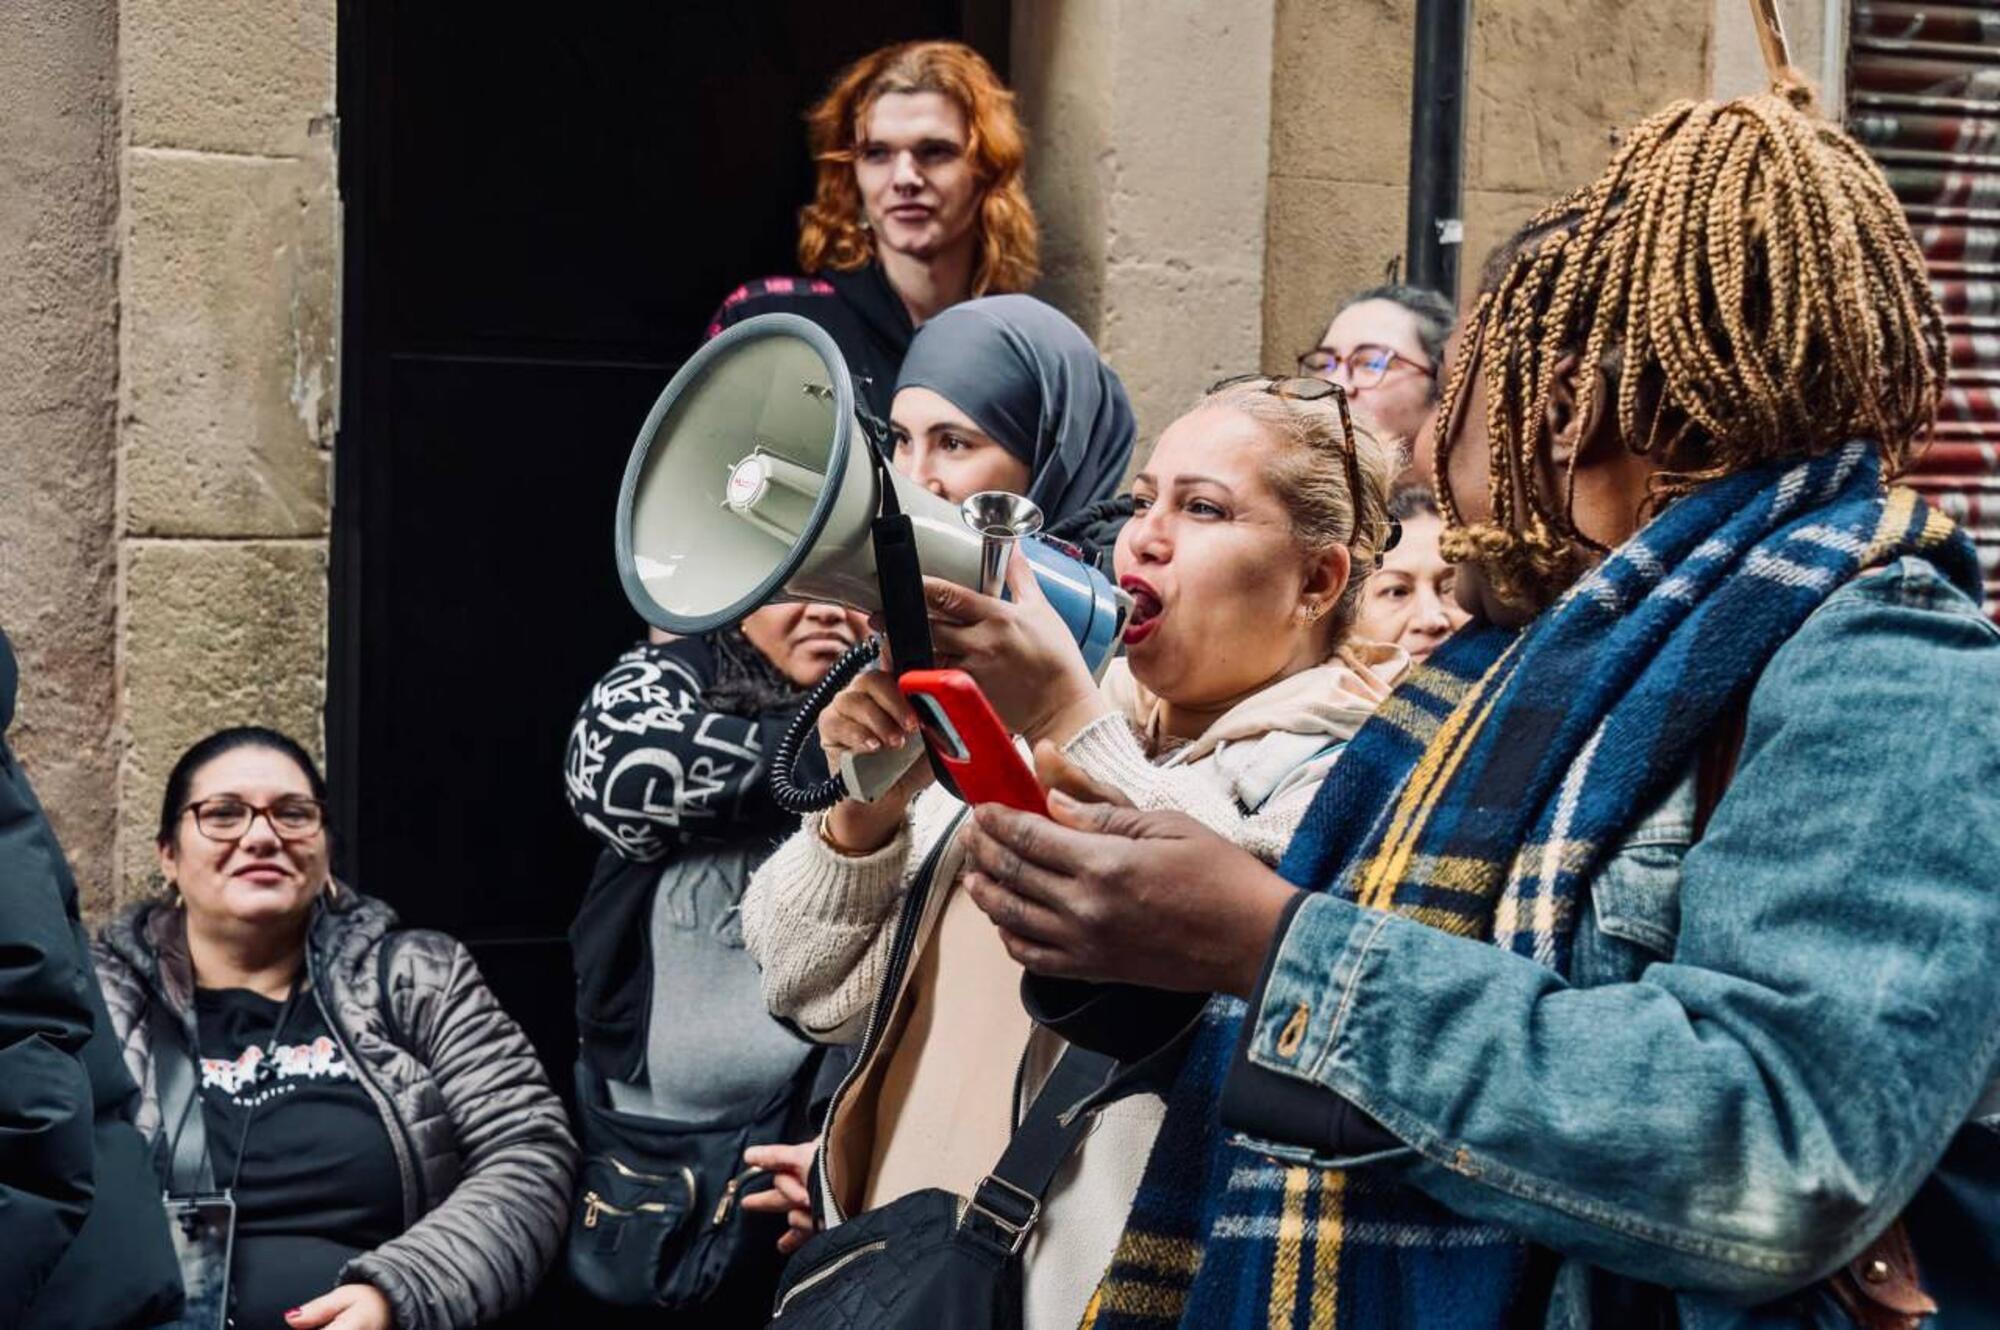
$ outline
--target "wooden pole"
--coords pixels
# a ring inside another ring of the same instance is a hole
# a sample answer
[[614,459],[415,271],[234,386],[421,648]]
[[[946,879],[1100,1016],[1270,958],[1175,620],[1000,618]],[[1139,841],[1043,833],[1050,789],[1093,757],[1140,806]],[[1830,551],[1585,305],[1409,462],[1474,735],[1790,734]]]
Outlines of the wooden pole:
[[1776,0],[1750,0],[1752,10],[1767,71],[1774,86],[1798,79],[1798,73],[1793,67],[1781,16]]

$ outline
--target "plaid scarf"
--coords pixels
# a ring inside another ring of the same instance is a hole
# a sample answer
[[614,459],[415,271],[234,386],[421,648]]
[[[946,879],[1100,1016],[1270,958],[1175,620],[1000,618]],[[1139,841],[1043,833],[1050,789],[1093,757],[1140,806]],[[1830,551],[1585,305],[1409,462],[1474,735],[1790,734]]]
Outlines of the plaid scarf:
[[[1772,655],[1831,593],[1865,568],[1918,553],[1978,599],[1980,578],[1971,542],[1909,489],[1884,490],[1875,448],[1856,442],[1831,455],[1728,476],[1676,501],[1517,635],[1490,628],[1459,633],[1382,706],[1331,771],[1280,869],[1288,880],[1500,946],[1565,973],[1587,882],[1640,812],[1685,772],[1705,735],[1752,687]],[[1125,1232],[1085,1323],[1099,1330],[1167,1326],[1491,1328],[1507,1324],[1526,1272],[1527,1245],[1506,1230],[1461,1219],[1416,1190],[1368,1168],[1329,1170],[1290,1166],[1227,1143],[1216,1108],[1246,1010],[1241,1001],[1213,999],[1176,1083]]]

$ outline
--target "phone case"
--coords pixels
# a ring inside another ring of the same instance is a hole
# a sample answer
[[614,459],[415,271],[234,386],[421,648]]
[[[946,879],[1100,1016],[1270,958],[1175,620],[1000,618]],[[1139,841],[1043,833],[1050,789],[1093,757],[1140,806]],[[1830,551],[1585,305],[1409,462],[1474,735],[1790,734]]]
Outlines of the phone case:
[[971,804],[998,803],[1023,811],[1047,815],[1046,794],[1002,723],[972,677],[960,670],[911,670],[900,677],[899,688],[915,707],[931,757],[945,767],[964,799]]

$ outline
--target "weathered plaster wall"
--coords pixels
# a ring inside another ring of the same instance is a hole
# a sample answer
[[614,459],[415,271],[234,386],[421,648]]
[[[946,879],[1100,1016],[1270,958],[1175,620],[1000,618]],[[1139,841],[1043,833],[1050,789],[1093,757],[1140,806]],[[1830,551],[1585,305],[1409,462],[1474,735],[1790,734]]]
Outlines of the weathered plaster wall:
[[1491,0],[1476,4],[1466,146],[1466,246],[1462,271],[1471,279],[1490,248],[1550,200],[1595,178],[1608,160],[1618,130],[1676,99],[1707,96],[1713,0]]
[[120,425],[121,700],[127,737],[120,774],[120,852],[128,894],[149,872],[152,818],[167,769],[186,743],[221,725],[261,722],[287,731],[317,751],[323,746],[328,486],[336,385],[338,206],[334,168],[335,5],[332,0],[151,0],[123,5],[120,17],[124,109]]
[[117,386],[117,17],[115,0],[71,0],[63,4],[0,4],[0,330],[0,578],[0,621],[20,658],[21,688],[13,739],[77,871],[86,907],[100,912],[112,898],[117,775],[114,600],[115,407]]
[[1380,282],[1390,260],[1402,253],[1406,222],[1414,0],[1277,0],[1273,67],[1270,201],[1267,221],[1262,353],[1264,369],[1287,369],[1298,352],[1316,344],[1335,306],[1347,295]]
[[1139,456],[1200,389],[1221,376],[1257,368],[1261,341],[1265,214],[1271,127],[1272,6],[1268,0],[1015,0],[1012,61],[1021,108],[1032,134],[1030,184],[1045,230],[1047,279],[1041,293],[1078,319],[1121,373],[1141,427]]
[[[1272,105],[1272,168],[1264,304],[1264,350],[1267,367],[1277,368],[1315,340],[1340,298],[1381,279],[1387,264],[1404,249],[1414,0],[1278,0]],[[1711,25],[1718,0],[1478,0],[1473,4],[1465,151],[1465,247],[1460,266],[1468,289],[1488,248],[1547,201],[1593,178],[1607,159],[1615,129],[1676,98],[1706,95]]]

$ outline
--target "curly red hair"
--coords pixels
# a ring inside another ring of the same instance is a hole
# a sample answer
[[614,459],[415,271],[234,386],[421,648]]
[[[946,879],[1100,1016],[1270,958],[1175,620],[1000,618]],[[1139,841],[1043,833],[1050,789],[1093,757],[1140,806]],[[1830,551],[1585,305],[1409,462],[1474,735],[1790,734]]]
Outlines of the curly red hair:
[[976,225],[978,249],[972,291],[974,296],[1025,291],[1039,275],[1037,223],[1024,186],[1025,134],[1014,109],[1014,98],[983,57],[966,45],[947,41],[920,41],[888,46],[863,57],[840,73],[825,97],[807,113],[808,142],[817,170],[815,197],[800,212],[798,258],[805,272],[860,269],[874,257],[873,236],[862,224],[863,208],[853,168],[859,136],[875,100],[888,93],[936,92],[952,99],[963,110],[969,127],[967,154],[982,190]]

